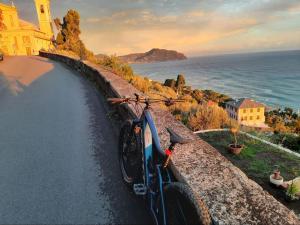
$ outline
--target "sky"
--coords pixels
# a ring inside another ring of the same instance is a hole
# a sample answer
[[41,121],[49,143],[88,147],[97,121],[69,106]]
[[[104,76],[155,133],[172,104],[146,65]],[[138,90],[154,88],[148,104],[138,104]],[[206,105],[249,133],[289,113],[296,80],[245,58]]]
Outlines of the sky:
[[[51,0],[53,19],[57,17],[62,18],[66,13],[68,9],[75,9],[81,14],[81,36],[88,48],[97,54],[98,53],[124,55],[130,53],[144,52],[154,48],[162,48],[176,50],[184,53],[188,56],[194,56],[212,54],[270,51],[300,49],[300,0],[295,0]],[[13,0],[22,18],[37,24],[37,18],[34,6],[33,0]],[[2,0],[3,3],[8,3],[8,0]]]

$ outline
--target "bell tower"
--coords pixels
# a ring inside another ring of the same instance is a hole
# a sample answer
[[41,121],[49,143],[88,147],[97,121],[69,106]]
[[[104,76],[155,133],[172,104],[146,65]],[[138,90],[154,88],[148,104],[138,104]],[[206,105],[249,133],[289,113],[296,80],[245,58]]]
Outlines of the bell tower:
[[37,12],[39,22],[40,30],[48,35],[50,36],[48,37],[52,37],[53,35],[52,19],[50,9],[50,0],[34,0]]

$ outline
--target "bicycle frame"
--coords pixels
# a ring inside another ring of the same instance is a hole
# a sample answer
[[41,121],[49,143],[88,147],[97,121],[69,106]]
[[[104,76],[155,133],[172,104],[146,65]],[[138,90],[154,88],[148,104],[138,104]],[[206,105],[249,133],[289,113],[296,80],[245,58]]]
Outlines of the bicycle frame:
[[143,150],[144,160],[143,164],[144,168],[144,184],[147,188],[147,192],[146,197],[148,202],[148,206],[154,219],[157,224],[161,224],[165,225],[167,224],[165,204],[164,203],[164,196],[163,189],[165,185],[171,183],[171,178],[168,170],[163,168],[163,166],[159,163],[155,165],[154,158],[154,154],[157,153],[159,158],[163,158],[165,154],[160,145],[160,141],[156,127],[150,111],[149,109],[145,108],[141,117],[138,122],[142,125],[143,145]]

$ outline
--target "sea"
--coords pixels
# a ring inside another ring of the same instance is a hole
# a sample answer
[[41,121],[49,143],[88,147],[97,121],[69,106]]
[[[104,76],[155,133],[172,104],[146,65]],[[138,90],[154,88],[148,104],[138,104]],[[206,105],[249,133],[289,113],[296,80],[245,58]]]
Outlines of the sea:
[[234,98],[248,97],[263,103],[272,108],[279,108],[290,107],[299,113],[300,109],[300,50],[292,51],[268,52],[261,53],[233,54],[195,57],[180,61],[172,61],[155,63],[141,64],[132,64],[135,73],[145,76],[152,80],[163,82],[167,79],[172,78],[176,79],[178,74],[184,74],[188,85],[195,89],[210,89],[230,96]]

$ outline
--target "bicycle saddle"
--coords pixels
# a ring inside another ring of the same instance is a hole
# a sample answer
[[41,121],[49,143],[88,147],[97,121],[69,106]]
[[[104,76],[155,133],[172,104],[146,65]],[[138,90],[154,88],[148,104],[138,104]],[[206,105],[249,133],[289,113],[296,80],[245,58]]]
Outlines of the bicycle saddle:
[[185,144],[190,142],[192,140],[186,139],[182,137],[176,133],[170,128],[167,128],[168,133],[169,131],[170,137],[170,142],[173,144]]

